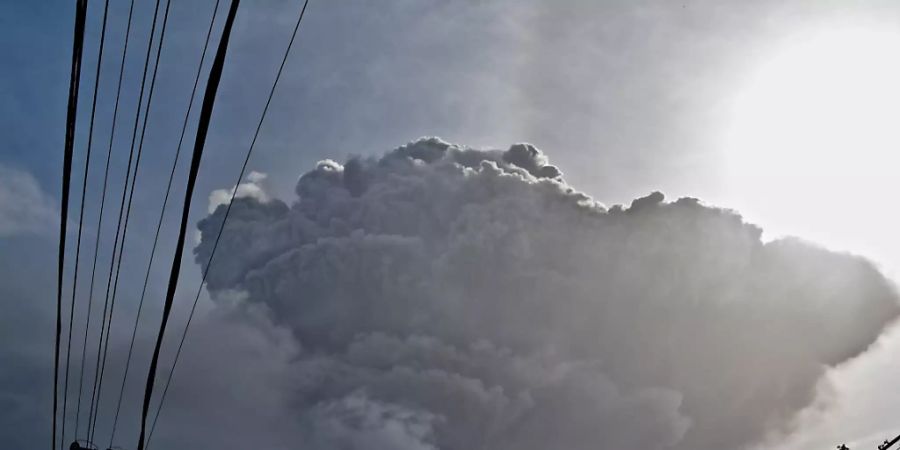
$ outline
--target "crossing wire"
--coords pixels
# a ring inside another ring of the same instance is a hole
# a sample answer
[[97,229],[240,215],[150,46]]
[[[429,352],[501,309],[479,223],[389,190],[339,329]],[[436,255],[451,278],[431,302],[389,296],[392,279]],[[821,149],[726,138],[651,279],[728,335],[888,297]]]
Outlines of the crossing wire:
[[[109,0],[105,0],[98,54],[95,75],[87,144],[81,196],[80,208],[76,244],[76,248],[70,311],[70,324],[68,334],[66,357],[66,366],[63,399],[63,411],[61,437],[63,443],[67,441],[65,435],[67,416],[68,385],[71,350],[71,345],[76,297],[79,268],[81,241],[87,188],[92,149],[96,107],[97,103],[107,23]],[[76,439],[77,437],[77,411],[76,413]],[[83,377],[83,365],[80,376]]]
[[[77,122],[77,107],[86,18],[87,0],[77,0],[76,7],[72,60],[67,109],[62,180],[59,246],[58,254],[57,293],[57,316],[55,332],[53,389],[53,408],[51,441],[51,450],[55,449],[57,438],[58,395],[61,329],[62,325],[62,297],[66,242],[66,235],[73,155],[74,149],[75,130]],[[70,330],[73,322],[70,317]]]
[[[104,347],[104,335],[107,331],[107,310],[110,310],[110,323],[112,318],[111,299],[110,295],[111,291],[114,271],[116,264],[116,252],[120,245],[119,237],[122,237],[122,246],[124,246],[124,233],[122,233],[123,217],[125,209],[132,164],[135,154],[135,136],[139,122],[141,109],[149,65],[149,60],[152,50],[160,4],[160,0],[156,0],[154,12],[144,65],[135,119],[135,124],[132,136],[132,141],[126,168],[126,174],[122,192],[116,232],[114,237],[112,258],[107,283],[103,313],[102,315],[100,340],[98,342],[97,358],[94,384],[88,426],[88,440],[92,442],[97,417],[99,402],[99,393],[102,388],[102,380],[105,369],[105,356],[101,363],[101,354],[105,355]],[[121,264],[122,253],[119,249],[118,265]],[[135,166],[135,176],[137,173],[137,166]]]
[[121,61],[119,70],[115,103],[112,117],[110,137],[107,151],[102,190],[96,232],[94,251],[88,296],[88,306],[84,340],[82,348],[81,367],[80,371],[82,375],[79,386],[78,403],[77,401],[75,432],[77,437],[79,425],[81,404],[84,381],[84,367],[88,337],[90,329],[94,282],[96,274],[97,260],[99,253],[99,247],[108,182],[112,148],[114,141],[122,83],[132,21],[134,5],[134,0],[131,0],[125,34]]
[[149,368],[141,414],[141,427],[137,450],[145,450],[146,424],[150,401],[152,397],[161,346],[177,287],[192,196],[194,190],[215,100],[223,69],[231,32],[240,0],[232,0],[228,15],[225,22],[215,57],[212,64],[201,108],[192,158],[186,187],[179,232],[166,294],[162,317],[154,350]]
[[[94,415],[94,422],[91,426],[90,434],[92,441],[99,415],[102,398],[102,389],[111,333],[122,263],[124,256],[129,220],[140,167],[144,141],[146,134],[159,66],[165,41],[165,34],[167,26],[171,1],[167,0],[160,32],[160,37],[155,57],[148,95],[143,114],[143,123],[140,122],[140,101],[136,112],[130,153],[134,154],[135,146],[137,142],[137,150],[130,189],[126,189],[128,194],[127,206],[125,209],[121,240],[110,302],[109,314],[103,351],[102,362],[97,390],[97,400]],[[157,17],[161,0],[157,0],[144,66],[144,73],[139,98],[142,99],[152,49]],[[141,123],[140,141],[137,140],[138,127]],[[125,195],[126,191],[123,191],[122,206],[124,207]],[[126,175],[126,188],[129,180]]]
[[123,375],[117,402],[110,440],[110,448],[114,440],[130,366],[137,331],[143,309],[144,302],[155,254],[159,240],[160,232],[173,183],[174,177],[189,119],[192,109],[199,81],[219,6],[221,0],[216,0],[213,10],[194,80],[177,146],[169,176],[166,190],[160,212],[141,293],[128,351]]
[[157,408],[147,440],[148,446],[160,414],[180,356],[202,289],[212,264],[216,251],[237,192],[237,186],[243,178],[249,161],[256,143],[276,89],[305,13],[309,0],[304,0],[304,2],[287,47],[285,51],[274,81],[254,134],[235,184],[235,188],[232,193],[231,198],[226,208],[222,222],[219,228],[199,286],[197,291],[183,332],[159,403]]

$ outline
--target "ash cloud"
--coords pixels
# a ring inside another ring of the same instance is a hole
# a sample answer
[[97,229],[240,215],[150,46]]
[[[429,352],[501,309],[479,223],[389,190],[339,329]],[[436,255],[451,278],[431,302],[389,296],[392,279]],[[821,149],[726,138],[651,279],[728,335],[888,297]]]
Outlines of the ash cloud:
[[[745,223],[737,212],[708,206],[690,197],[668,202],[660,192],[609,209],[569,185],[541,151],[524,143],[505,150],[475,150],[431,138],[419,140],[377,157],[322,162],[299,178],[292,204],[258,193],[236,199],[207,284],[214,301],[265,311],[265,325],[282,331],[275,362],[260,366],[279,381],[265,384],[267,404],[278,398],[278,423],[300,447],[322,449],[692,449],[741,448],[774,431],[810,402],[824,371],[864,351],[899,312],[895,290],[870,263],[859,257],[831,252],[792,238],[763,243],[759,227]],[[221,205],[198,225],[203,238],[195,250],[198,263],[205,264],[224,211]]]

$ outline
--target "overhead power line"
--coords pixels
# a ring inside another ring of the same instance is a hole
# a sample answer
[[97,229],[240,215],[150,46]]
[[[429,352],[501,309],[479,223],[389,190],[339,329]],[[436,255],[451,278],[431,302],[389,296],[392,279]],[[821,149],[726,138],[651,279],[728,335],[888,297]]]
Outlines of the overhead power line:
[[123,399],[127,379],[132,358],[134,345],[146,294],[154,258],[159,240],[160,232],[173,183],[174,177],[189,119],[192,109],[199,81],[219,6],[221,0],[216,0],[210,20],[190,96],[184,117],[181,131],[169,176],[167,186],[159,216],[143,284],[142,290],[135,319],[116,407],[110,440],[110,448],[114,440]]
[[241,0],[232,0],[228,15],[224,26],[215,57],[212,64],[205,92],[200,114],[194,148],[186,187],[179,233],[170,274],[168,287],[163,308],[163,313],[153,354],[148,372],[146,387],[141,416],[141,429],[137,446],[137,450],[143,450],[145,446],[146,422],[153,391],[161,346],[177,287],[187,226],[191,203],[211,117],[223,69],[229,41],[235,17]]
[[[124,39],[124,42],[118,76],[116,95],[111,124],[111,129],[106,158],[96,233],[91,275],[88,296],[88,306],[80,370],[82,374],[79,391],[76,413],[75,433],[78,434],[78,428],[80,417],[80,410],[84,380],[83,375],[87,344],[90,328],[91,311],[93,300],[93,291],[99,252],[100,237],[102,233],[103,214],[104,210],[107,190],[111,157],[116,127],[124,70],[134,9],[134,0],[131,0]],[[94,405],[90,406],[88,422],[90,424]],[[95,380],[97,374],[95,369]]]
[[889,441],[886,440],[881,444],[878,447],[879,450],[886,450],[890,448],[899,442],[900,442],[900,436],[896,436],[893,440]]
[[[888,450],[900,441],[900,435],[889,441],[887,440],[877,446],[877,450]],[[841,444],[836,447],[839,450],[852,450],[845,444]]]
[[163,392],[155,414],[147,441],[149,447],[149,441],[155,428],[177,365],[187,334],[193,318],[202,289],[210,269],[222,234],[237,192],[237,186],[243,178],[273,97],[305,13],[309,0],[304,0],[304,2],[292,32],[291,38],[285,51],[275,78],[269,93],[250,145],[246,154],[233,191],[219,228],[199,286],[194,300],[174,358],[173,364],[169,372]]
[[[105,294],[104,307],[101,315],[100,334],[97,350],[97,358],[95,364],[95,375],[91,397],[88,425],[88,440],[93,442],[94,426],[96,420],[99,389],[103,386],[98,386],[102,380],[105,363],[101,358],[103,354],[104,337],[107,329],[107,314],[109,310],[113,277],[117,259],[117,251],[119,246],[126,200],[131,173],[131,169],[134,158],[134,136],[132,136],[132,144],[126,165],[126,170],[115,233]],[[141,109],[149,64],[149,58],[152,53],[153,36],[155,36],[156,24],[159,10],[160,0],[157,0],[155,6],[145,60],[138,98],[135,121],[139,123]]]
[[75,132],[77,121],[77,107],[80,79],[80,74],[86,18],[87,0],[78,0],[76,4],[76,10],[73,43],[73,51],[68,100],[63,164],[59,243],[58,256],[57,297],[57,316],[55,334],[53,391],[52,443],[51,450],[55,449],[57,438],[58,392],[61,329],[62,321],[62,297],[68,211]]
[[[107,288],[107,299],[109,306],[109,318],[106,324],[105,341],[100,343],[102,348],[102,361],[96,388],[97,395],[94,413],[93,422],[90,426],[89,440],[93,440],[102,400],[102,390],[108,350],[114,315],[119,277],[122,264],[133,198],[139,172],[144,140],[157,77],[159,64],[164,41],[169,9],[171,2],[167,0],[160,32],[160,37],[149,88],[146,104],[142,104],[145,85],[149,68],[160,5],[160,0],[156,0],[154,14],[144,63],[143,74],[139,95],[139,100],[135,116],[127,171],[120,204],[119,223],[121,227],[121,240],[119,244],[117,261],[115,265],[115,276],[112,286],[111,294],[109,289],[113,271],[111,265]],[[139,125],[141,125],[141,137],[139,142],[137,138]],[[140,122],[142,105],[144,109],[142,126]],[[132,157],[134,157],[134,170],[132,175],[131,168]],[[114,242],[118,241],[119,229],[117,228],[116,238]],[[131,175],[131,185],[129,189],[129,175]]]
[[[66,355],[66,364],[63,399],[63,411],[61,437],[63,443],[67,441],[65,434],[67,417],[68,383],[71,352],[71,346],[79,269],[81,240],[82,236],[85,205],[92,149],[96,107],[97,103],[107,24],[109,0],[105,0],[95,75],[87,144],[82,187],[75,256],[70,313]],[[82,361],[79,382],[79,400],[81,393],[80,385],[84,366]],[[77,437],[78,409],[76,409],[76,425],[75,433]],[[91,310],[88,309],[88,316]]]

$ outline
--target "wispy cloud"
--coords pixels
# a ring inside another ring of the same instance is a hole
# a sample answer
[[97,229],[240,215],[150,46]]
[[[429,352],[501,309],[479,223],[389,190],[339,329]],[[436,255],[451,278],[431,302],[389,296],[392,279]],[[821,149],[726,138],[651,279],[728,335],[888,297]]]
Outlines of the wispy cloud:
[[42,188],[34,176],[28,172],[0,164],[0,237],[5,237],[23,234],[42,234],[51,231],[58,215],[54,200]]

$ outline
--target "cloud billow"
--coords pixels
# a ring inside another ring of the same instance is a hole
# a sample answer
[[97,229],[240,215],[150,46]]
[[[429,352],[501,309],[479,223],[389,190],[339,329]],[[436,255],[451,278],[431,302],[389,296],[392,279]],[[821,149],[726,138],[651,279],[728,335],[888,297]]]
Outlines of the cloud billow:
[[[429,137],[374,158],[354,158],[342,164],[326,160],[300,177],[292,205],[266,195],[238,195],[207,283],[214,301],[240,293],[240,303],[264,308],[273,326],[288,331],[297,348],[283,363],[285,413],[304,448],[391,449],[708,449],[739,448],[762,437],[809,403],[823,371],[864,351],[899,312],[893,287],[864,258],[831,252],[791,238],[763,243],[760,229],[729,210],[711,207],[689,197],[667,202],[659,192],[609,209],[568,185],[543,153],[528,144],[516,144],[505,151],[469,149]],[[194,253],[204,265],[225,210],[220,206],[198,225],[203,236]]]

